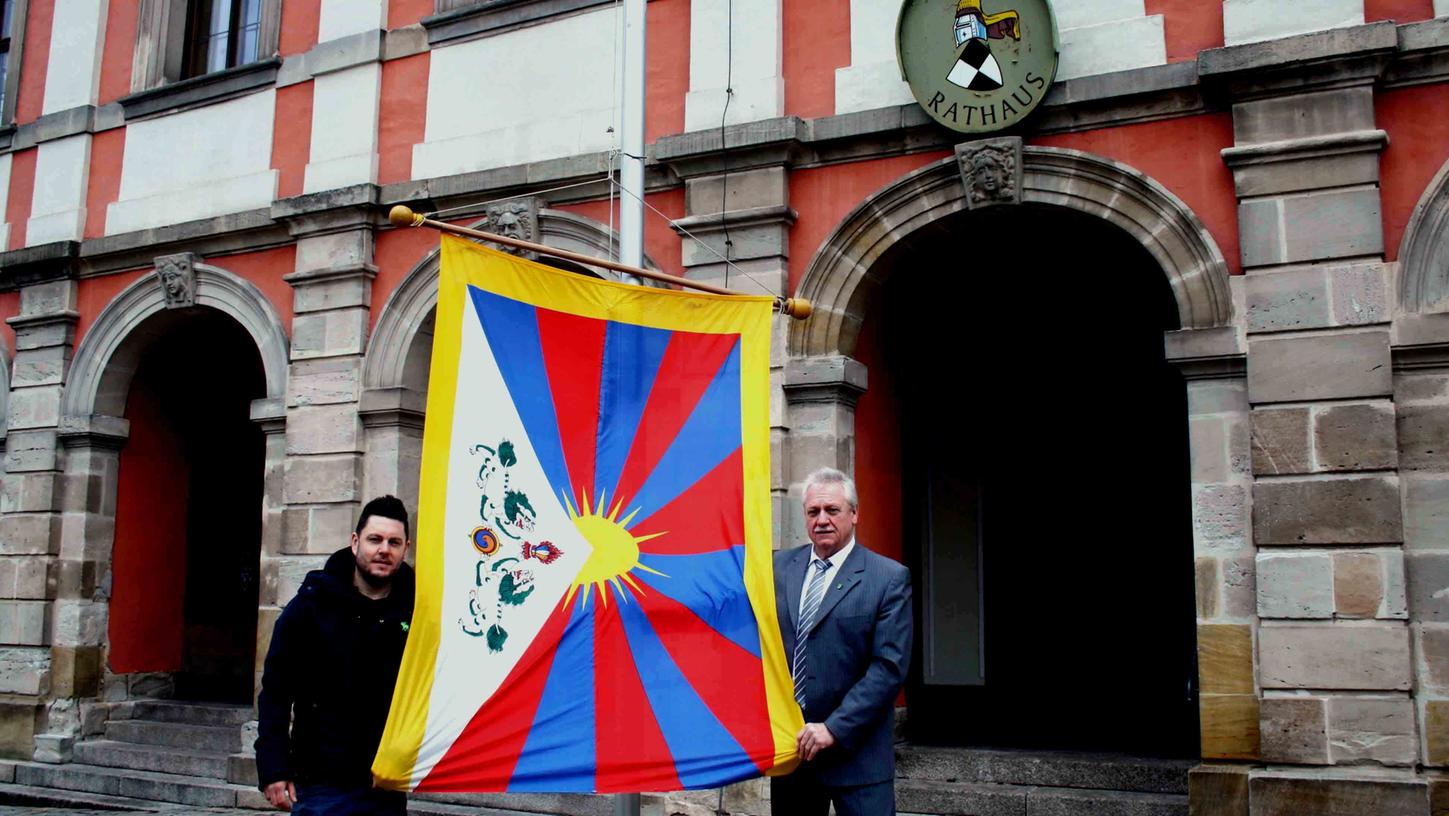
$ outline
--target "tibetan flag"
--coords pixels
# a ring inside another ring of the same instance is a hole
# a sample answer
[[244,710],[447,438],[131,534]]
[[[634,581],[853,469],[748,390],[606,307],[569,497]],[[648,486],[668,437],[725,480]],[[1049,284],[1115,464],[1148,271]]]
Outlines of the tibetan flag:
[[794,738],[802,725],[774,609],[770,534],[768,369],[772,299],[718,296],[619,284],[544,266],[444,235],[421,472],[415,613],[385,733],[372,772],[381,787],[424,792],[631,792],[713,787],[794,767]]

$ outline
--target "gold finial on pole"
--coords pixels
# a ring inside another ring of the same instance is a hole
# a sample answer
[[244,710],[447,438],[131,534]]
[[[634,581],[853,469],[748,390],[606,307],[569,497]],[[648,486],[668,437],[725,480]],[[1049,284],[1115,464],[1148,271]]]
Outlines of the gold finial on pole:
[[389,215],[389,221],[395,226],[403,227],[414,226],[422,226],[427,219],[424,216],[414,213],[408,206],[399,204],[391,208]]

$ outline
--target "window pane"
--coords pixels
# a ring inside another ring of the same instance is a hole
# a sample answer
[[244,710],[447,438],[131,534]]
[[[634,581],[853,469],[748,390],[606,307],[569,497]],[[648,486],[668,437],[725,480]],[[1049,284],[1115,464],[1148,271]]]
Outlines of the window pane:
[[228,67],[227,63],[229,39],[229,32],[224,31],[210,36],[207,53],[206,73],[223,70]]
[[11,36],[11,31],[13,4],[13,0],[4,0],[3,5],[3,19],[0,19],[0,36],[7,38]]

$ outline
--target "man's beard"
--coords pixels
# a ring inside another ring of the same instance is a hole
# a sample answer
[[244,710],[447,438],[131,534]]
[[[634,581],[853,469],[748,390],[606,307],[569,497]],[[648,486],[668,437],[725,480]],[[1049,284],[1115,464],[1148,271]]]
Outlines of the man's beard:
[[389,585],[395,572],[382,576],[371,573],[367,566],[371,563],[358,558],[355,563],[356,571],[367,585],[375,589],[380,589]]

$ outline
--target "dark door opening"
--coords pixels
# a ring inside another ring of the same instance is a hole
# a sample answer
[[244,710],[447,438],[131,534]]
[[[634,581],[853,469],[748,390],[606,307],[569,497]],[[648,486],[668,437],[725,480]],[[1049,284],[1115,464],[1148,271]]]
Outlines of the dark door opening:
[[250,418],[250,402],[266,393],[261,361],[251,338],[235,321],[211,309],[159,314],[132,382],[126,405],[131,434],[120,460],[111,634],[112,671],[170,672],[176,698],[250,704],[253,694],[264,461],[264,437]]
[[[1186,399],[1182,378],[1163,359],[1163,331],[1178,327],[1176,309],[1165,279],[1150,255],[1117,228],[1073,211],[1025,206],[963,215],[917,236],[882,261],[896,270],[884,296],[885,352],[900,391],[905,556],[916,581],[917,653],[908,693],[908,736],[918,742],[1050,750],[1108,751],[1160,756],[1195,756],[1198,749],[1193,578]],[[929,287],[937,315],[920,315],[920,288]]]

